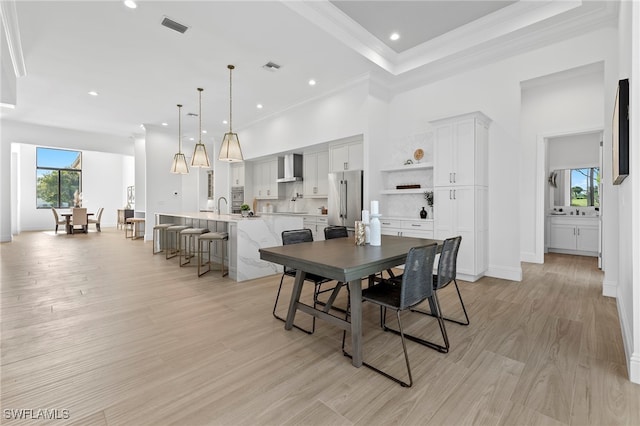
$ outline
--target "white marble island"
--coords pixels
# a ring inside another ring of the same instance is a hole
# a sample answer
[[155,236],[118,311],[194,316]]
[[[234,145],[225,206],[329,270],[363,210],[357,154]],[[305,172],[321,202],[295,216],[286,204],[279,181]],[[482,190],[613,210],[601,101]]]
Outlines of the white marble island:
[[281,266],[264,261],[259,258],[258,248],[278,246],[282,244],[281,235],[282,231],[286,230],[303,228],[303,218],[299,217],[270,215],[249,217],[243,217],[239,215],[227,215],[208,212],[183,212],[179,213],[156,213],[155,224],[166,223],[183,224],[195,227],[207,228],[212,231],[228,232],[229,236],[227,247],[227,253],[229,264],[229,277],[237,281],[244,281],[283,272]]

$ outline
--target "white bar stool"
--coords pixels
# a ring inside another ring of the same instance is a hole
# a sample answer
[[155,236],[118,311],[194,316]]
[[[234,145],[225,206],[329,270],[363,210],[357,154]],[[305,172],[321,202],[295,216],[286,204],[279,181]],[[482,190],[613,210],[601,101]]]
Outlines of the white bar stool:
[[[172,258],[176,256],[181,252],[180,241],[180,232],[191,227],[186,225],[171,225],[166,230],[166,240],[167,244],[165,250],[166,259]],[[175,245],[171,244],[175,241]]]
[[[166,240],[167,228],[175,225],[172,223],[165,223],[161,224],[156,224],[153,229],[153,254],[161,253],[166,250]],[[156,251],[156,245],[160,249]]]
[[[228,233],[224,232],[208,232],[208,233],[201,235],[198,242],[198,276],[201,276],[212,270],[211,267],[211,244],[214,243],[221,242],[221,258],[220,269],[223,277],[228,275],[228,268],[225,272],[224,262],[226,253],[226,242],[228,239]],[[208,269],[201,272],[201,267],[204,266],[202,257],[205,252],[203,246],[206,242],[207,246],[208,261],[204,264],[208,265]]]
[[[210,231],[206,228],[189,228],[183,230],[179,233],[181,241],[180,243],[182,248],[179,254],[179,263],[181,267],[190,263],[190,259],[194,256],[193,252],[199,247],[196,240],[197,240]],[[183,258],[187,259],[183,263]]]

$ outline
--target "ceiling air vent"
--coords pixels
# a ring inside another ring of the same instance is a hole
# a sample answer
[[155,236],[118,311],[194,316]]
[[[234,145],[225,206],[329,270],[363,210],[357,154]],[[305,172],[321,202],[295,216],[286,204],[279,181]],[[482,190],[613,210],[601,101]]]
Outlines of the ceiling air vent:
[[198,117],[198,115],[199,114],[190,112],[186,114],[188,115],[186,116],[194,117]]
[[280,65],[270,61],[271,62],[269,62],[262,66],[263,69],[274,72],[280,69]]
[[187,31],[189,27],[179,23],[165,16],[161,23],[164,26],[171,29],[181,33],[183,34]]

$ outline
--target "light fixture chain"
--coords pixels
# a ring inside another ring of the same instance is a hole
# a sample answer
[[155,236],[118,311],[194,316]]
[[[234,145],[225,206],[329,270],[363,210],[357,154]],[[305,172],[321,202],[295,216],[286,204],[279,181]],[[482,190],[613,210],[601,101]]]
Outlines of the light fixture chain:
[[199,91],[199,141],[201,144],[202,126],[201,127],[202,120],[202,104],[201,100],[202,96],[202,90],[204,90],[200,88]]
[[230,86],[229,84],[230,90],[230,110],[229,129],[229,133],[232,133],[232,74],[233,66],[229,66],[230,74]]
[[179,153],[181,153],[182,136],[181,129],[181,109],[182,105],[177,105],[179,110]]

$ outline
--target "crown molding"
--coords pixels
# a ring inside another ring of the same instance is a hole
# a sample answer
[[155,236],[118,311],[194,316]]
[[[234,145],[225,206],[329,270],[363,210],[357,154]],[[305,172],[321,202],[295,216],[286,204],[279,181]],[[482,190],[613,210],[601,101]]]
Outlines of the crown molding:
[[26,67],[21,43],[16,6],[15,0],[4,0],[0,2],[0,13],[11,59],[16,77],[22,77],[26,76]]

